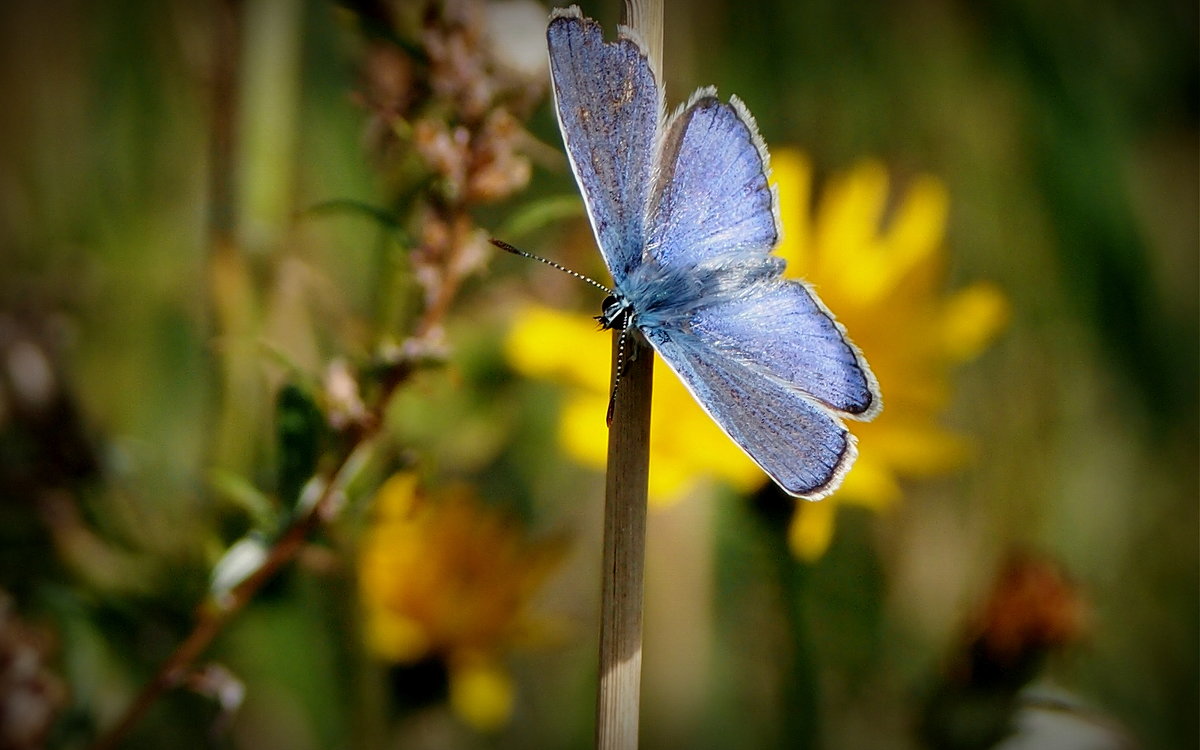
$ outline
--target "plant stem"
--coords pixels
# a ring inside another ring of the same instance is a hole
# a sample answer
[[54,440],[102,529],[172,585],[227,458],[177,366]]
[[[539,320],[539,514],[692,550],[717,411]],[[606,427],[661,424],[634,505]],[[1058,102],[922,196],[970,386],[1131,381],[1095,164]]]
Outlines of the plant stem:
[[[602,750],[631,750],[637,747],[640,687],[643,587],[651,398],[654,352],[635,334],[628,338],[628,358],[620,383],[609,433],[603,550],[599,687],[597,705],[596,746]],[[619,332],[613,331],[613,377],[621,364],[617,360]]]

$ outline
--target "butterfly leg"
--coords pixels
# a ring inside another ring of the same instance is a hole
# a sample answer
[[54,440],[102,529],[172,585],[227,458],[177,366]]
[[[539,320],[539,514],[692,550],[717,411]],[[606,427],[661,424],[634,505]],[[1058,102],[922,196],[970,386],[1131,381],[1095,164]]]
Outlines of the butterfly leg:
[[626,366],[625,349],[626,340],[629,335],[629,328],[624,325],[618,338],[617,355],[617,368],[611,392],[606,415],[606,424],[611,428],[615,407],[615,401],[619,385]]

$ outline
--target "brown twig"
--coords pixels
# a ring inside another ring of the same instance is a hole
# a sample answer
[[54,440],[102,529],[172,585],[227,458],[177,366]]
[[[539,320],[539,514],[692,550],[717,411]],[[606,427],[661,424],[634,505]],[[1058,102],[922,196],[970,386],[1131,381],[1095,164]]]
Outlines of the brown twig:
[[[597,704],[596,746],[602,750],[630,750],[637,747],[640,691],[643,586],[649,455],[650,412],[654,352],[635,334],[629,337],[628,359],[621,377],[609,433],[604,530],[600,638],[600,680]],[[613,378],[618,370],[619,332],[614,332]]]

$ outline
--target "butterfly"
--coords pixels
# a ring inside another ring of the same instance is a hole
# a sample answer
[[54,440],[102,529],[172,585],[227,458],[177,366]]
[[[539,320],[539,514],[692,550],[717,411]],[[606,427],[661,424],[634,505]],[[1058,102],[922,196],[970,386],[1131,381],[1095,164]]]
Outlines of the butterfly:
[[714,88],[701,88],[670,116],[666,115],[663,90],[638,34],[621,26],[616,41],[606,42],[600,25],[573,7],[553,11],[547,30],[553,99],[565,147],[600,249],[615,284],[598,319],[603,327],[638,331],[658,353],[711,418],[787,493],[812,500],[836,490],[856,456],[856,442],[841,418],[870,420],[882,407],[878,384],[862,355],[829,310],[804,283],[782,278],[785,261],[771,252],[781,238],[777,196],[769,181],[769,156],[753,118],[740,99],[720,100]]

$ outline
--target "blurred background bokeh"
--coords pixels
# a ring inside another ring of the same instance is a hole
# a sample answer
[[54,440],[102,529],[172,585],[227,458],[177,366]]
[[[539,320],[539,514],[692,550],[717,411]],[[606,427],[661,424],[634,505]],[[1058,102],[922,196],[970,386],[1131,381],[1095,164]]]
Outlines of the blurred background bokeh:
[[[604,279],[549,105],[543,31],[549,7],[529,0],[10,2],[0,10],[0,748],[87,747],[142,704],[122,746],[268,748],[571,748],[591,745],[595,687],[608,336],[593,332],[600,297],[591,286],[489,248],[491,235]],[[863,458],[841,494],[804,508],[772,489],[658,372],[647,571],[642,738],[647,748],[1198,747],[1200,614],[1198,562],[1198,17],[1194,1],[666,2],[666,82],[671,105],[706,83],[746,101],[775,157],[790,273],[811,279],[880,372],[886,411],[859,431]],[[212,645],[164,674],[163,661],[198,630]],[[606,0],[582,8],[613,30],[622,7]],[[137,698],[157,673],[165,691]],[[281,571],[255,580],[265,560]]]

